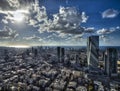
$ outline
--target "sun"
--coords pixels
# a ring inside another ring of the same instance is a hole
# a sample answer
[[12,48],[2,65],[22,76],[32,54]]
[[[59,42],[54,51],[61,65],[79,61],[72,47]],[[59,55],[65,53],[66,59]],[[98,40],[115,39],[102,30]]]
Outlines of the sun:
[[13,20],[18,22],[22,22],[24,20],[25,16],[22,11],[18,10],[14,12],[13,16]]

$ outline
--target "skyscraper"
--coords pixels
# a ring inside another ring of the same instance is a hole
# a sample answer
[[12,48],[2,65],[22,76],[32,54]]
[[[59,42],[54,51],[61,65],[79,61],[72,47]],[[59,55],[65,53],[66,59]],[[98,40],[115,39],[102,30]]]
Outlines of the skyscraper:
[[64,62],[65,49],[60,47],[57,47],[57,50],[58,62]]
[[60,62],[60,58],[61,52],[61,47],[57,47],[57,50],[58,62]]
[[105,73],[109,76],[113,76],[117,74],[117,58],[118,60],[117,50],[114,48],[108,48],[105,53],[104,57],[105,65]]
[[64,61],[65,49],[63,48],[61,48],[61,61],[64,62]]
[[88,36],[87,43],[87,60],[89,69],[94,69],[98,67],[98,63],[99,51],[99,36],[90,36],[89,38]]

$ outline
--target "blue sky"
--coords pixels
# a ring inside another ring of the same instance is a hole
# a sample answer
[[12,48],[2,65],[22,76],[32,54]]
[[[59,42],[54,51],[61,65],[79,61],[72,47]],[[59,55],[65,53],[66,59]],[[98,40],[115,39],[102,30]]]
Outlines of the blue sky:
[[120,44],[119,39],[120,41],[120,9],[119,4],[120,6],[120,0],[103,0],[105,1],[97,0],[0,0],[0,46],[30,46],[51,45],[66,45],[81,46],[86,45],[87,37],[91,36],[92,35],[98,35],[100,39],[100,45],[107,46],[119,46]]

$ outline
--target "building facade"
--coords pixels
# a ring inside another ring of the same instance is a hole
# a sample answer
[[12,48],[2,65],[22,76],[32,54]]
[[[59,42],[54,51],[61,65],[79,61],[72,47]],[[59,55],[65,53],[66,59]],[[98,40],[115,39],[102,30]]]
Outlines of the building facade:
[[65,49],[60,47],[57,47],[57,52],[58,62],[64,62]]
[[117,63],[118,57],[117,50],[114,48],[108,48],[105,53],[104,57],[105,67],[105,71],[106,75],[111,76],[113,76],[117,74]]
[[61,48],[61,61],[64,62],[64,61],[65,49],[63,48]]
[[61,51],[61,47],[57,47],[57,54],[58,62],[60,62],[61,58],[60,59]]
[[87,43],[87,61],[89,69],[96,69],[98,66],[99,50],[99,36],[90,36],[89,38],[88,36]]

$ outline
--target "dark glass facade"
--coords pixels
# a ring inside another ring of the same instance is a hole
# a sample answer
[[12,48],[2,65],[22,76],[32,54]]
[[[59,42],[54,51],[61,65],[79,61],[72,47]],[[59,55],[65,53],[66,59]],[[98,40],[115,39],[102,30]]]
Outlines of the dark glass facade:
[[117,63],[118,57],[117,50],[114,48],[108,48],[106,51],[104,58],[105,57],[104,59],[105,63],[105,73],[109,76],[110,76],[117,73]]
[[61,53],[60,50],[61,52],[61,47],[57,47],[57,53],[59,63],[60,61],[60,57]]
[[58,61],[60,62],[64,62],[65,49],[60,47],[57,47],[57,51]]
[[88,67],[91,68],[97,68],[98,67],[98,63],[99,49],[99,36],[90,36],[89,38],[88,36],[87,43],[87,57]]

